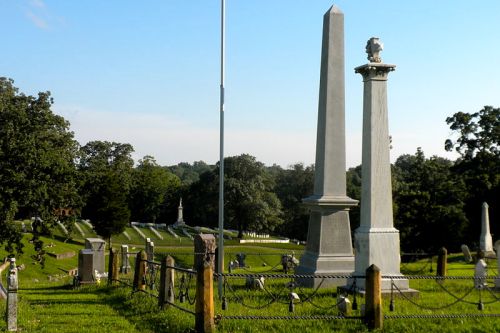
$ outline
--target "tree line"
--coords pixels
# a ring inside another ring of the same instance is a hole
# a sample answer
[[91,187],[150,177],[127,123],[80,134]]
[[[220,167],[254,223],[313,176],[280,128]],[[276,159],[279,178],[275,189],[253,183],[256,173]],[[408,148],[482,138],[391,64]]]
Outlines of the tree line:
[[[134,150],[131,144],[101,141],[91,141],[82,146],[75,140],[68,121],[50,111],[53,101],[49,92],[42,92],[35,96],[28,96],[20,92],[12,80],[0,77],[0,242],[8,251],[21,250],[21,232],[14,220],[35,217],[33,239],[34,247],[41,250],[40,234],[49,233],[58,220],[70,227],[76,218],[90,219],[99,235],[110,240],[112,235],[122,232],[130,221],[172,224],[176,219],[177,206],[181,197],[185,206],[184,217],[189,225],[216,227],[218,222],[218,202],[219,166],[208,164],[202,161],[166,166],[159,165],[152,156],[146,156],[135,163],[131,156]],[[402,251],[433,251],[442,246],[456,250],[464,242],[473,247],[478,243],[482,201],[490,204],[490,220],[495,221],[499,215],[498,203],[500,184],[500,109],[487,106],[475,113],[458,112],[445,119],[455,137],[444,142],[444,149],[458,152],[461,156],[454,161],[435,156],[426,157],[420,147],[415,153],[399,156],[392,166],[393,202],[395,226],[400,230]],[[266,166],[251,155],[243,154],[225,158],[225,227],[238,230],[240,238],[245,230],[273,233],[300,240],[306,239],[309,214],[300,201],[313,193],[314,166],[297,163],[286,168],[277,165]],[[361,200],[361,165],[346,171],[347,193],[351,198]],[[359,206],[350,210],[351,226],[354,230],[359,224]],[[491,228],[493,235],[498,234],[499,227],[493,222]]]

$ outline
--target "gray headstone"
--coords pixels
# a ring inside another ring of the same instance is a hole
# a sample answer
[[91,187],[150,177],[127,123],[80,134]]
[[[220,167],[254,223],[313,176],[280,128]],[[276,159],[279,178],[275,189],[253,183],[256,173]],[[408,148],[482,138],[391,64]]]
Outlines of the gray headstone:
[[256,278],[254,277],[247,277],[246,280],[246,287],[249,289],[264,290],[265,282],[265,278],[263,277]]
[[236,260],[238,264],[238,267],[246,267],[246,261],[245,263],[246,255],[245,253],[237,253],[236,256]]
[[480,289],[484,288],[487,284],[487,279],[486,281],[487,273],[487,265],[484,259],[479,259],[477,263],[476,263],[474,275],[475,280],[475,288]]
[[78,278],[81,283],[90,283],[94,282],[94,273],[95,275],[94,266],[94,251],[91,249],[83,249],[79,251],[78,262]]
[[344,315],[350,315],[352,307],[350,300],[347,297],[343,296],[339,296],[337,300],[337,307],[340,313],[341,313]]
[[6,309],[7,329],[9,331],[17,331],[17,308],[18,300],[17,296],[18,286],[18,271],[16,267],[15,258],[11,258],[10,265],[7,275],[7,305]]
[[467,245],[463,244],[462,246],[461,244],[461,249],[463,253],[465,262],[469,263],[473,261],[470,251]]
[[93,251],[93,269],[99,271],[97,272],[101,274],[105,273],[105,255],[106,245],[105,241],[99,238],[85,238],[85,248]]
[[121,245],[121,262],[120,273],[126,274],[129,273],[129,272],[131,268],[129,261],[128,249],[128,245]]

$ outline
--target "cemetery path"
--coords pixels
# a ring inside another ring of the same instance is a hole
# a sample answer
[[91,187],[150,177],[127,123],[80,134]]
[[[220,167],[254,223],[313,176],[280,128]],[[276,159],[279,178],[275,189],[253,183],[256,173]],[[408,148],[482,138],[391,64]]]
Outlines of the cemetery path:
[[67,286],[54,286],[40,287],[19,289],[20,305],[18,312],[19,326],[23,332],[83,332],[87,333],[100,332],[128,332],[132,333],[139,332],[136,327],[109,305],[105,303],[105,298],[94,287],[85,287],[75,290]]

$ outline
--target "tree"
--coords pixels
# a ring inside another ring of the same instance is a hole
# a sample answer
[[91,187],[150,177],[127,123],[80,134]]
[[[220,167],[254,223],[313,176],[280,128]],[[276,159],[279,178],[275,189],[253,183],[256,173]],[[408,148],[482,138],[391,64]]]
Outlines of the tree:
[[206,164],[204,161],[195,161],[192,165],[186,162],[182,162],[176,165],[167,167],[167,169],[180,178],[182,185],[186,187],[199,180],[200,175],[205,172],[213,170],[216,166]]
[[217,170],[207,171],[201,174],[198,180],[186,188],[183,194],[184,218],[187,223],[194,223],[201,226],[214,227],[218,226],[218,207],[219,187],[218,168]]
[[500,157],[500,108],[494,108],[491,106],[485,106],[481,111],[472,114],[461,112],[455,113],[452,117],[448,117],[446,121],[451,130],[458,132],[458,138],[454,141],[448,138],[445,142],[445,148],[448,152],[454,149],[465,159],[472,159],[479,154],[485,154]]
[[446,159],[434,156],[427,160],[419,147],[415,155],[402,155],[395,162],[393,171],[395,180],[393,197],[395,204],[395,227],[400,230],[402,248],[406,251],[421,251],[435,253],[440,247],[444,246],[450,250],[459,249],[468,221],[463,211],[463,201],[466,194],[464,185],[460,178],[453,175],[451,170],[452,162]]
[[283,221],[281,217],[282,212],[280,202],[277,197],[272,191],[274,185],[271,178],[267,175],[263,164],[256,161],[255,157],[245,154],[233,157],[225,158],[225,207],[227,225],[237,229],[239,238],[243,237],[243,231],[251,230],[261,232],[269,232],[274,230],[276,226],[280,225]]
[[[240,239],[243,235],[243,231],[251,230],[261,232],[270,232],[283,222],[280,202],[272,190],[274,185],[271,177],[267,174],[263,164],[256,161],[255,157],[243,153],[243,155],[225,158],[225,211],[225,227],[236,228]],[[212,171],[203,173],[198,181],[192,184],[189,189],[186,212],[186,216],[193,221],[198,221],[201,225],[216,226],[218,218],[218,196],[219,170],[218,166]]]
[[[462,112],[458,112],[445,120],[457,137],[455,141],[449,139],[444,143],[447,151],[455,150],[462,156],[454,163],[453,172],[464,180],[468,195],[465,201],[465,210],[470,223],[467,233],[469,237],[466,241],[477,243],[480,230],[481,206],[483,202],[488,202],[490,209],[490,220],[497,220],[500,215],[500,208],[497,203],[500,193],[500,108],[495,108],[486,105],[481,111],[471,114]],[[500,225],[491,224],[491,232],[497,235],[500,231]]]
[[[128,195],[121,183],[121,178],[118,173],[112,170],[109,170],[102,175],[101,184],[97,187],[97,191],[91,199],[93,200],[93,206],[87,206],[85,211],[93,222],[94,229],[98,235],[110,241],[112,235],[118,234],[124,231],[126,226],[130,220],[130,210],[128,206]],[[90,210],[90,207],[94,208],[94,211]]]
[[302,204],[302,200],[313,193],[314,177],[314,166],[309,166],[305,167],[300,163],[291,166],[290,168],[284,170],[278,167],[273,167],[276,179],[275,192],[279,199],[282,205],[284,223],[279,228],[280,234],[296,239],[305,240],[307,236],[309,213],[308,209]]
[[[361,199],[361,187],[362,183],[361,178],[361,165],[353,168],[349,168],[346,174],[346,190],[348,197],[360,201]],[[349,212],[350,226],[352,231],[351,234],[354,235],[354,231],[360,224],[360,204],[350,208]]]
[[104,238],[110,239],[112,235],[121,233],[130,220],[130,211],[128,205],[128,201],[131,185],[133,162],[131,155],[133,148],[130,144],[126,144],[103,141],[93,141],[80,148],[78,166],[82,177],[81,190],[85,203],[82,212],[82,217],[90,219],[96,232]]
[[149,223],[156,223],[163,207],[170,203],[166,201],[174,201],[172,195],[177,192],[180,186],[180,179],[164,168],[158,165],[152,156],[145,156],[139,163],[132,174],[132,186],[130,196],[130,205],[133,220],[137,220]]
[[62,117],[51,112],[53,101],[49,92],[40,92],[37,97],[29,96],[19,92],[12,79],[0,78],[0,239],[0,243],[5,245],[10,253],[15,245],[19,252],[21,248],[21,235],[12,222],[14,217],[27,218],[38,215],[40,227],[35,229],[33,242],[37,250],[41,251],[41,244],[37,230],[48,230],[58,219],[63,220],[70,217],[57,216],[58,208],[70,208],[77,212],[81,203],[76,191],[76,170],[74,164],[78,145],[69,129],[69,123]]

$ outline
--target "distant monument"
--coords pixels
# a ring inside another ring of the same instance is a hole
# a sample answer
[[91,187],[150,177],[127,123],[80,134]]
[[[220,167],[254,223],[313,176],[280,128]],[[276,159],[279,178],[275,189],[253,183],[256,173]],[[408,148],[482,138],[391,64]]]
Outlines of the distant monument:
[[[396,285],[400,290],[409,291],[409,283],[400,272],[400,252],[399,231],[393,227],[393,219],[390,156],[390,145],[388,129],[387,84],[388,75],[397,66],[383,63],[380,54],[384,46],[378,38],[373,37],[368,40],[366,47],[369,63],[356,68],[354,72],[362,74],[364,83],[363,110],[362,170],[362,185],[360,227],[355,230],[355,244],[356,254],[354,275],[364,276],[367,268],[373,264],[380,268],[382,275],[401,277],[393,280]],[[382,291],[391,290],[391,279],[382,279]],[[365,278],[357,278],[355,281],[357,289],[365,290]],[[354,278],[348,283],[352,285]]]
[[178,209],[178,216],[177,220],[173,225],[174,228],[179,228],[187,226],[183,219],[183,212],[182,199],[181,197]]
[[[310,215],[306,249],[295,272],[299,274],[334,274],[349,275],[354,271],[354,257],[352,247],[349,216],[349,208],[357,205],[358,201],[349,198],[346,194],[345,130],[344,46],[344,16],[338,7],[332,6],[325,14],[323,20],[323,33],[317,131],[314,194],[302,201],[310,208]],[[346,279],[325,279],[321,285],[323,287],[346,284]],[[305,279],[300,282],[306,286],[315,287],[320,283],[322,279]]]
[[489,215],[489,206],[485,201],[482,205],[481,225],[480,244],[480,251],[484,252],[485,256],[495,256],[495,252],[493,250],[493,244],[492,237],[490,232]]

